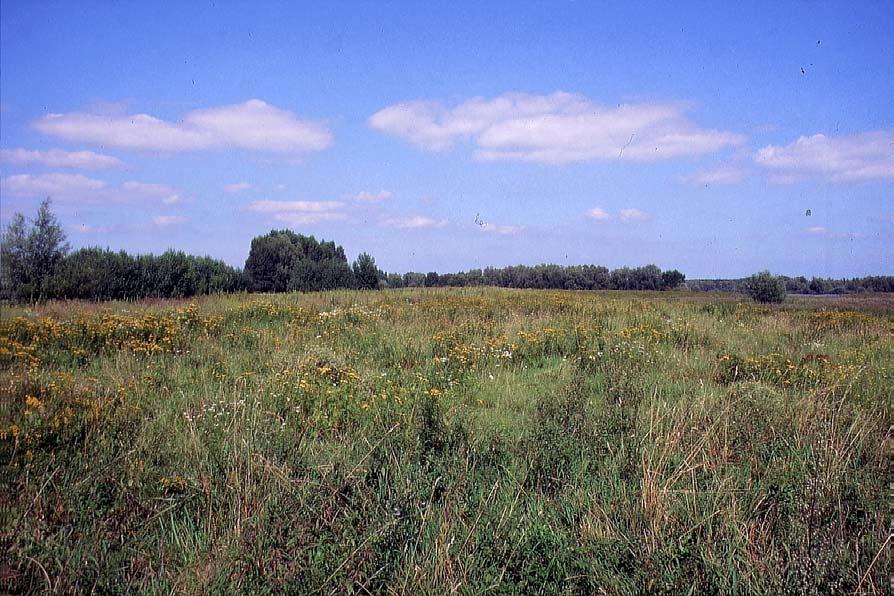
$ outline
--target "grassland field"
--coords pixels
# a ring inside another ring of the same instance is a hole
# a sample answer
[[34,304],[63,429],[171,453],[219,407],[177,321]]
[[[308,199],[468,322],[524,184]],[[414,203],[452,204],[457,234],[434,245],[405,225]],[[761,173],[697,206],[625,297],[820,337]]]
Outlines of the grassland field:
[[729,294],[434,289],[210,297],[186,301],[93,304],[60,302],[34,308],[2,307],[0,332],[0,592],[109,593],[600,594],[892,594],[894,299],[884,296],[796,297],[779,306],[757,306]]

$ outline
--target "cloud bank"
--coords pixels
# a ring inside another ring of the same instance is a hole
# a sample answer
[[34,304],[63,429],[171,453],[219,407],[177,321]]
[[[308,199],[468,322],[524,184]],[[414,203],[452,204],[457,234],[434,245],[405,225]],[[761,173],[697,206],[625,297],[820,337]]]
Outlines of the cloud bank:
[[175,121],[166,121],[147,114],[124,115],[83,113],[79,112],[49,114],[34,122],[34,127],[42,133],[73,141],[92,143],[120,149],[171,152],[229,149],[274,152],[297,152],[318,151],[328,148],[332,143],[332,134],[322,123],[299,119],[290,112],[270,105],[260,99],[252,99],[243,103],[190,111]]
[[619,213],[620,219],[623,223],[632,223],[644,221],[648,219],[648,214],[637,208],[629,208],[625,209],[621,209]]
[[98,169],[119,168],[125,165],[122,161],[114,157],[89,151],[79,151],[71,152],[58,149],[53,149],[45,151],[20,149],[0,149],[0,162],[21,165],[40,165],[57,168]]
[[452,107],[436,101],[409,101],[387,107],[370,117],[369,124],[372,128],[410,142],[422,149],[430,151],[445,151],[464,141],[471,141],[475,146],[475,158],[485,161],[510,160],[551,164],[618,159],[640,161],[652,161],[684,156],[695,156],[745,143],[745,137],[739,134],[703,128],[686,117],[686,106],[681,103],[641,103],[608,107],[597,104],[582,95],[558,92],[548,95],[512,93],[493,98],[472,98]]
[[182,201],[182,194],[174,187],[164,184],[147,183],[136,181],[127,181],[120,185],[109,185],[105,181],[88,177],[81,174],[55,173],[44,174],[20,174],[8,176],[0,179],[0,195],[19,198],[48,197],[56,200],[78,202],[104,202],[142,200],[156,200],[166,204],[173,204]]
[[791,183],[805,176],[818,176],[834,182],[885,181],[894,180],[894,131],[875,131],[848,136],[830,137],[820,134],[807,137],[803,136],[788,145],[777,146],[771,145],[762,148],[755,154],[755,162],[776,172],[772,180],[781,183]]
[[592,208],[587,211],[586,215],[590,218],[597,221],[606,221],[610,219],[610,214],[602,208]]
[[447,225],[447,220],[437,220],[427,216],[417,215],[411,216],[390,218],[383,220],[382,224],[388,227],[393,227],[401,229],[436,228]]
[[479,226],[479,228],[482,232],[491,233],[502,235],[510,235],[520,233],[525,229],[524,226],[501,225],[486,223]]
[[329,221],[336,221],[345,219],[346,215],[342,210],[346,204],[339,201],[284,201],[260,200],[249,203],[248,208],[253,211],[272,215],[274,220],[292,225],[313,224]]

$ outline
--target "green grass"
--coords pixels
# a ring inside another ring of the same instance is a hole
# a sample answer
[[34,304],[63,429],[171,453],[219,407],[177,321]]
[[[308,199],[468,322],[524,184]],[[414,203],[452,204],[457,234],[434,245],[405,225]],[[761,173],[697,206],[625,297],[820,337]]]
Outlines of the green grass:
[[0,319],[0,532],[0,589],[10,592],[283,593],[885,593],[890,591],[892,509],[892,381],[894,377],[894,303],[889,297],[843,297],[825,301],[798,299],[766,308],[715,295],[447,289],[219,297],[183,302],[49,304],[36,310],[5,308]]

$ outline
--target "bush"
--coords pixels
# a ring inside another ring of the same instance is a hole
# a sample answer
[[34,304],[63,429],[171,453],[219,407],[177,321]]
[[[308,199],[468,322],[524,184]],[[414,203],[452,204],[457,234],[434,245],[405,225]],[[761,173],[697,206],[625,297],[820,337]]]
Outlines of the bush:
[[746,293],[754,300],[761,303],[782,303],[785,299],[786,293],[785,282],[783,278],[771,275],[767,270],[753,275],[745,280],[743,285]]

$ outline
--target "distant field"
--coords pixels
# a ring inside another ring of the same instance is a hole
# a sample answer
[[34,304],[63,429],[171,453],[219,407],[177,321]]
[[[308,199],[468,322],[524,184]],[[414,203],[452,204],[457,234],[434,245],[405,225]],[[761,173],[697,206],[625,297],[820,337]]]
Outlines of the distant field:
[[894,294],[795,298],[774,308],[745,303],[739,295],[442,289],[226,297],[128,304],[52,303],[37,309],[3,307],[0,323],[0,592],[299,593],[890,593],[892,508],[894,485]]

